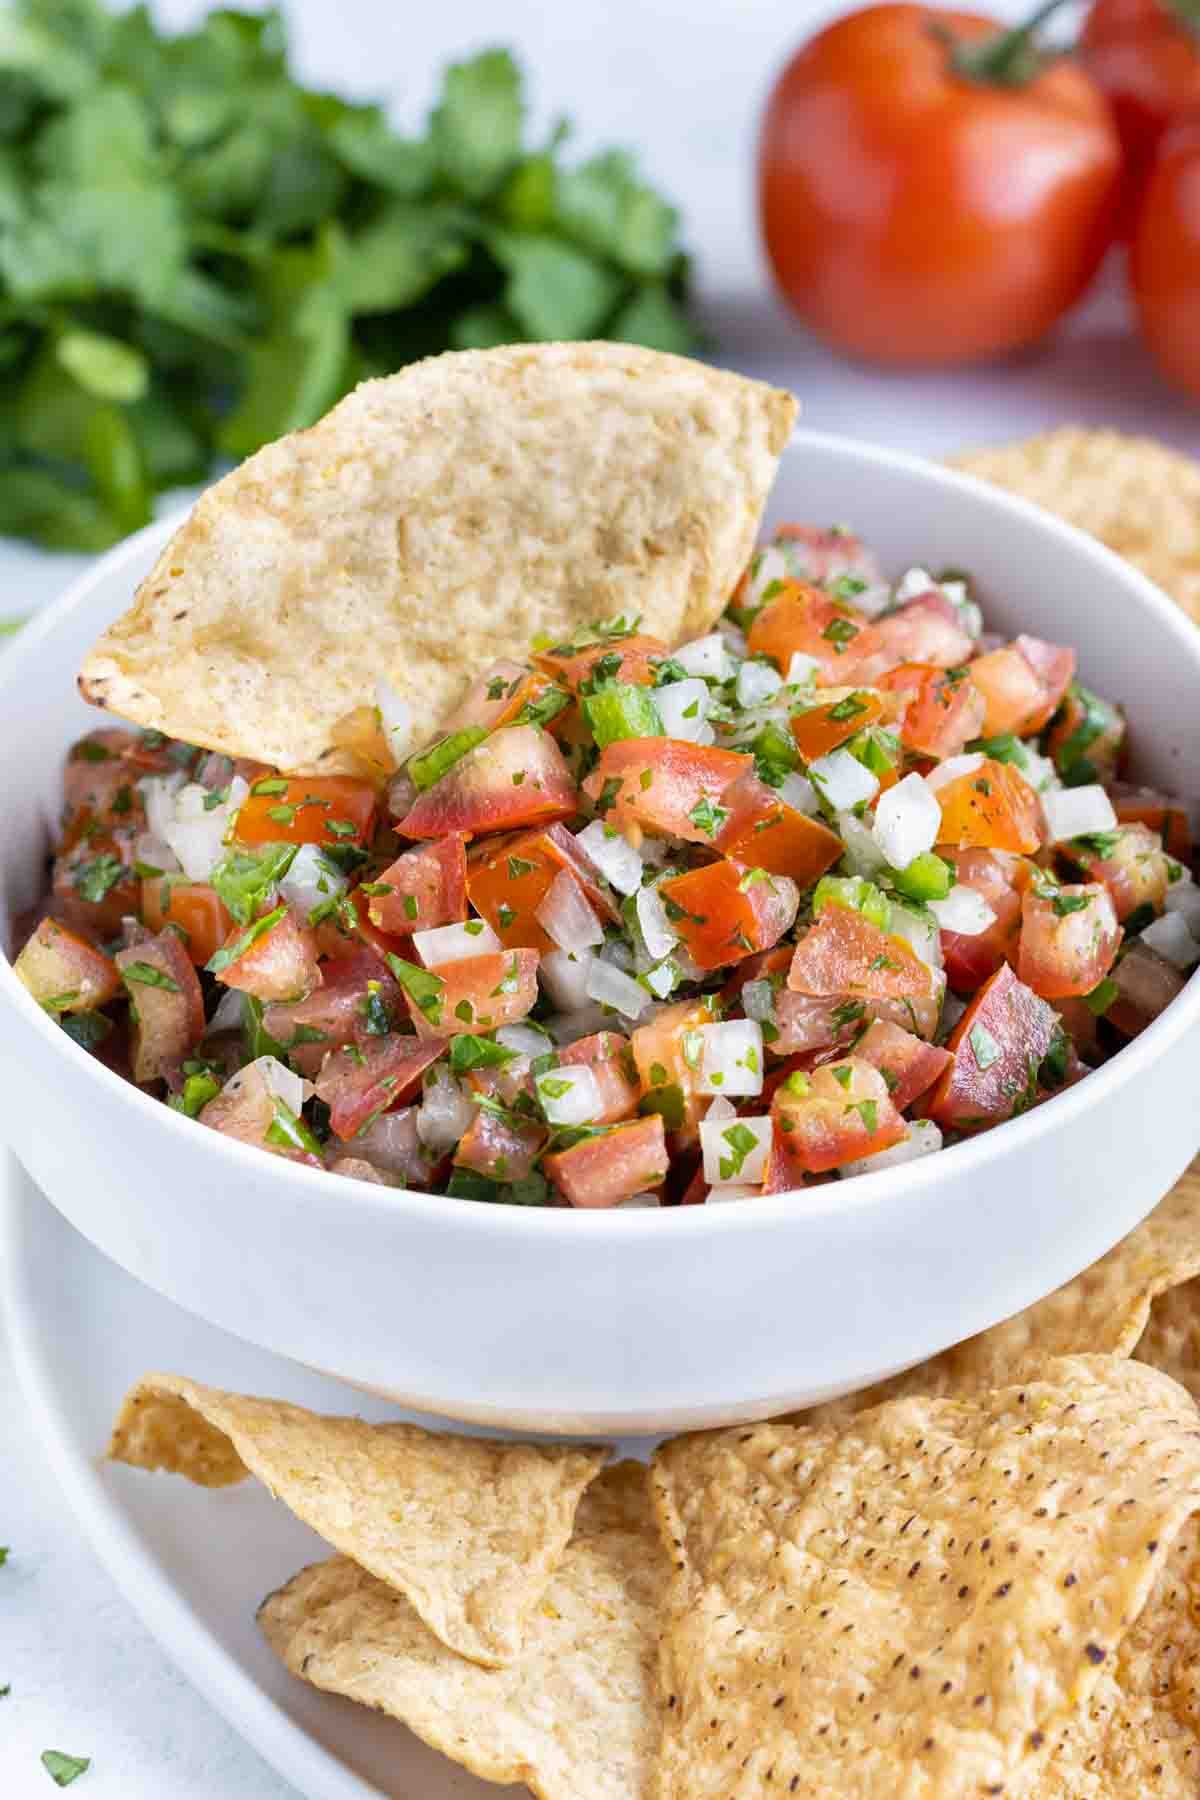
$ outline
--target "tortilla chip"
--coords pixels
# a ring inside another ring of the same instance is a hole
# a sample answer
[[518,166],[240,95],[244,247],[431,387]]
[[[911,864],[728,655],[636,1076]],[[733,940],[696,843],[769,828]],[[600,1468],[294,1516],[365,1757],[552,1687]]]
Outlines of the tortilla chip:
[[935,1397],[978,1391],[1037,1376],[1052,1356],[1088,1353],[1134,1354],[1165,1369],[1200,1399],[1200,1340],[1196,1346],[1195,1378],[1156,1355],[1144,1355],[1139,1342],[1158,1309],[1170,1304],[1172,1294],[1200,1274],[1200,1166],[1198,1162],[1140,1225],[1095,1264],[1033,1306],[901,1374],[853,1394],[786,1417],[786,1422],[813,1424],[837,1423],[885,1400],[911,1394]]
[[1003,1792],[1091,1695],[1159,1577],[1177,1533],[1200,1502],[1200,1415],[1185,1393],[1157,1371],[1117,1358],[1077,1357],[1050,1362],[1041,1380],[959,1400],[898,1400],[859,1416],[843,1431],[772,1424],[681,1439],[659,1450],[652,1473],[661,1530],[676,1562],[659,1669],[666,1709],[658,1800],[741,1800],[752,1795],[964,1797]]
[[407,1602],[342,1557],[304,1570],[264,1602],[258,1617],[266,1636],[287,1667],[314,1685],[388,1712],[435,1748],[487,1781],[527,1783],[542,1800],[636,1800],[645,1793],[658,1732],[655,1674],[657,1626],[668,1571],[652,1520],[644,1466],[627,1462],[606,1470],[580,1502],[574,1536],[529,1625],[521,1661],[504,1670],[483,1670],[450,1653],[429,1634]]
[[640,613],[644,630],[671,643],[704,631],[717,619],[750,557],[762,508],[797,410],[790,394],[689,360],[623,344],[537,344],[443,355],[363,385],[316,425],[265,448],[204,494],[139,590],[133,606],[94,646],[79,678],[84,697],[130,720],[211,749],[257,758],[291,772],[355,771],[354,756],[333,746],[335,726],[375,698],[376,677],[385,676],[413,710],[413,747],[432,736],[473,677],[499,658],[526,655],[536,632],[565,639],[596,619]]
[[1140,569],[1194,618],[1200,621],[1200,463],[1153,439],[1129,436],[1115,431],[1066,426],[1021,442],[967,452],[950,459],[954,466],[1028,498],[1093,535]]
[[1194,1515],[1179,1533],[1144,1608],[1121,1645],[1111,1668],[1104,1666],[1085,1709],[1053,1739],[1049,1763],[1017,1787],[1012,1800],[1114,1800],[1115,1796],[1161,1800],[1195,1800],[1200,1784],[1200,1521]]
[[226,1393],[171,1375],[152,1374],[129,1392],[114,1429],[108,1455],[139,1468],[169,1470],[205,1485],[223,1485],[252,1472],[305,1523],[342,1553],[406,1596],[433,1633],[461,1655],[488,1665],[501,1665],[518,1655],[528,1620],[566,1548],[579,1499],[608,1457],[603,1449],[509,1443],[428,1431],[403,1422],[372,1425],[357,1418],[325,1417],[287,1403]]
[[1192,1280],[1169,1290],[1155,1301],[1145,1328],[1132,1353],[1137,1359],[1162,1370],[1178,1382],[1200,1403],[1200,1280]]

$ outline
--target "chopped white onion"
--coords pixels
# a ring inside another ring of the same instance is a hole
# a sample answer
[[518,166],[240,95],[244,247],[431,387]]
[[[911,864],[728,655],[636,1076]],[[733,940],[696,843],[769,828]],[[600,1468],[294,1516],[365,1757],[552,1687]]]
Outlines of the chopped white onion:
[[444,1065],[435,1065],[424,1089],[421,1103],[417,1111],[416,1128],[422,1143],[437,1154],[455,1146],[472,1123],[477,1108]]
[[576,844],[593,866],[622,895],[634,894],[641,885],[645,863],[640,852],[616,828],[596,819],[576,835]]
[[244,995],[240,989],[226,989],[223,994],[213,1015],[206,1028],[205,1036],[210,1036],[220,1032],[240,1030],[242,1026],[244,1013]]
[[1097,784],[1050,791],[1041,797],[1051,842],[1059,842],[1084,834],[1113,830],[1118,822],[1111,800],[1103,787]]
[[635,903],[636,916],[648,953],[656,962],[669,955],[678,940],[678,936],[668,919],[664,901],[655,886],[645,886],[639,890]]
[[870,583],[852,596],[852,604],[857,611],[873,620],[881,616],[892,606],[892,593],[890,588],[884,581]]
[[817,792],[811,781],[793,770],[785,776],[777,791],[780,801],[801,813],[810,816],[816,814],[819,809]]
[[698,677],[668,684],[655,690],[654,696],[665,735],[671,739],[700,742],[704,733],[709,700],[708,684]]
[[598,952],[599,959],[606,962],[627,973],[637,973],[635,954],[626,941],[620,938],[612,938]]
[[414,933],[411,940],[423,965],[427,968],[435,968],[480,955],[499,953],[503,948],[501,941],[487,921],[473,919]]
[[554,1067],[535,1078],[537,1096],[547,1122],[555,1126],[574,1126],[594,1122],[604,1110],[604,1101],[595,1074],[587,1064]]
[[[714,1119],[710,1116],[700,1124],[704,1179],[711,1185],[750,1184],[761,1183],[765,1175],[772,1142],[773,1128],[770,1116]],[[750,1149],[740,1149],[735,1146],[744,1128],[756,1140]],[[729,1141],[731,1131],[735,1141]]]
[[375,684],[376,701],[386,742],[397,766],[403,761],[413,747],[413,711],[386,677],[378,677]]
[[728,1096],[755,1096],[762,1092],[764,1060],[762,1027],[755,1019],[740,1019],[699,1027],[698,1034],[702,1041],[700,1061],[700,1084],[703,1091]]
[[563,868],[555,877],[542,901],[535,911],[535,917],[560,950],[577,953],[603,943],[604,931],[575,877]]
[[942,1005],[939,1029],[939,1036],[947,1037],[968,1009],[968,1003],[947,991]]
[[546,1022],[554,1044],[564,1047],[606,1029],[611,1029],[612,1022],[611,1015],[596,1003],[585,1000],[583,1006],[555,1015]]
[[543,953],[539,966],[539,976],[553,1004],[560,1012],[569,1013],[577,1011],[586,1006],[589,999],[588,976],[595,957],[586,951],[572,954],[561,949]]
[[418,1107],[411,1106],[382,1113],[356,1135],[353,1144],[354,1151],[374,1166],[407,1181],[422,1178],[428,1170],[429,1161],[419,1134]]
[[741,996],[742,1006],[747,1017],[755,1020],[761,1024],[775,1022],[775,987],[769,979],[747,981],[743,986]]
[[625,1017],[636,1020],[650,1003],[650,997],[645,988],[630,976],[599,958],[594,958],[588,971],[586,983],[587,996],[602,1005],[612,1007]]
[[749,659],[742,664],[737,677],[735,692],[738,705],[743,708],[752,707],[770,699],[782,685],[782,678],[776,669],[767,663]]
[[165,842],[165,827],[175,822],[175,797],[184,785],[186,777],[177,771],[166,775],[143,778],[138,784],[143,795],[148,827],[153,836]]
[[272,1055],[264,1055],[248,1066],[258,1068],[269,1092],[282,1101],[297,1116],[313,1090],[311,1085]]
[[226,789],[224,799],[213,805],[214,793],[195,782],[165,790],[162,782],[142,784],[147,797],[147,819],[154,834],[162,838],[174,853],[189,881],[205,881],[223,852],[223,840],[250,789],[241,776],[234,776]]
[[935,916],[941,929],[967,936],[977,935],[987,930],[996,920],[995,912],[981,894],[970,886],[961,884],[954,887],[946,898],[929,902],[929,909]]
[[740,660],[746,658],[749,653],[746,636],[743,630],[727,617],[723,616],[718,622],[717,629],[720,633],[731,656]]
[[844,845],[843,857],[846,869],[852,875],[871,880],[887,865],[888,861],[871,827],[852,812],[840,812],[834,823]]
[[891,902],[890,930],[905,940],[921,960],[937,971],[943,967],[939,925],[928,910],[903,904],[892,897]]
[[[731,672],[729,657],[724,639],[720,632],[715,631],[685,645],[673,652],[673,659],[691,676],[712,678],[721,681],[726,680]],[[656,700],[661,698],[661,689],[656,695]]]
[[707,1204],[731,1202],[761,1198],[762,1188],[739,1183],[712,1187],[707,1196]]
[[919,1120],[908,1123],[908,1137],[895,1145],[873,1155],[843,1163],[840,1168],[845,1177],[898,1167],[942,1149],[942,1134],[938,1126],[931,1121]]
[[279,891],[282,898],[307,918],[312,910],[329,899],[342,895],[349,886],[348,878],[328,859],[318,845],[304,844],[299,847],[286,873],[279,883]]
[[166,842],[150,832],[143,832],[134,841],[134,856],[136,861],[165,873],[178,873],[180,866],[177,858]]
[[788,561],[783,551],[776,545],[771,545],[759,552],[753,560],[750,584],[750,598],[753,605],[763,600],[766,590],[776,583],[791,580],[791,573]]
[[788,686],[807,686],[814,682],[821,669],[822,665],[819,659],[803,652],[792,652],[785,678]]
[[919,566],[913,566],[903,574],[894,589],[894,603],[897,607],[937,589],[938,585],[930,572]]
[[706,1120],[715,1121],[731,1121],[737,1117],[737,1108],[733,1102],[722,1095],[718,1095],[711,1100],[704,1116]]
[[897,870],[904,870],[919,855],[931,850],[936,842],[941,823],[941,808],[920,774],[912,773],[880,795],[875,812],[873,827],[874,836],[888,863]]
[[1043,794],[1053,789],[1061,788],[1062,783],[1053,761],[1018,740],[1016,763],[1017,770],[1036,793]]
[[878,791],[879,783],[874,774],[845,749],[839,748],[809,764],[809,778],[830,807],[836,811],[847,810],[872,799]]
[[652,1192],[644,1192],[625,1198],[614,1203],[614,1210],[658,1209],[661,1204],[659,1196]]
[[503,1047],[521,1056],[534,1058],[546,1053],[551,1047],[551,1040],[548,1033],[527,1022],[502,1026],[494,1032],[495,1040]]
[[982,753],[976,752],[948,758],[938,764],[925,778],[927,786],[931,791],[936,792],[949,783],[961,777],[972,773],[980,767],[984,760]]
[[1200,947],[1180,913],[1169,912],[1151,922],[1140,934],[1141,941],[1181,971],[1190,970],[1200,959]]
[[681,978],[673,959],[667,958],[644,973],[645,984],[658,999],[666,999],[674,990]]
[[1166,914],[1181,916],[1194,937],[1200,938],[1200,889],[1188,875],[1168,887],[1165,902]]

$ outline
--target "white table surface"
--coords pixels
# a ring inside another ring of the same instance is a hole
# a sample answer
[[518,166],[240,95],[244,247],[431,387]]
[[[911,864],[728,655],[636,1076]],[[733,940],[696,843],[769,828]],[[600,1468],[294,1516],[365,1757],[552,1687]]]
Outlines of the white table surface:
[[[794,327],[766,295],[755,237],[749,170],[758,105],[773,66],[831,5],[753,0],[581,0],[552,12],[539,0],[510,0],[499,15],[476,0],[441,8],[392,7],[376,0],[291,0],[305,74],[321,83],[369,94],[390,91],[408,116],[425,107],[432,78],[408,82],[404,74],[500,39],[516,45],[533,76],[538,120],[564,108],[577,120],[581,147],[616,140],[643,146],[646,166],[683,207],[699,263],[704,314],[725,362],[795,388],[809,424],[938,455],[968,443],[999,441],[1068,420],[1147,431],[1200,454],[1200,413],[1166,390],[1131,335],[1115,269],[1049,348],[999,367],[964,375],[887,376],[838,364]],[[12,1361],[0,1343],[0,1542],[12,1547],[0,1577],[0,1682],[13,1690],[0,1704],[0,1794],[7,1800],[49,1795],[53,1790],[37,1759],[47,1746],[94,1758],[92,1769],[73,1791],[85,1800],[279,1800],[292,1793],[173,1670],[83,1541],[45,1465],[13,1387]],[[44,554],[0,540],[0,617],[32,610],[56,594],[85,560]],[[202,9],[184,0],[157,9],[175,23]]]

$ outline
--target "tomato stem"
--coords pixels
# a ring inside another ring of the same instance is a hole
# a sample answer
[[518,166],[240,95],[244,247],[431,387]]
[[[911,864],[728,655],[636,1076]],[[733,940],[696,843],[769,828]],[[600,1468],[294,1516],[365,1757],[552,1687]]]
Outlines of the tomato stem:
[[968,81],[1002,87],[1022,87],[1034,80],[1043,68],[1048,52],[1035,40],[1038,30],[1064,4],[1066,0],[1043,0],[1043,4],[1023,24],[974,41],[958,39],[938,21],[929,22],[932,32],[946,46],[953,71]]

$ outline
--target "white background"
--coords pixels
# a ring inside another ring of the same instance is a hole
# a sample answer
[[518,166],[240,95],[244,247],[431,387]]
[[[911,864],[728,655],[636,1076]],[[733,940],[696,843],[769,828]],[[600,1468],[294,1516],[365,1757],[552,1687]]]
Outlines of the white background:
[[[887,376],[838,364],[789,322],[768,296],[756,239],[752,173],[757,117],[773,71],[812,27],[839,8],[788,0],[508,0],[503,7],[462,0],[416,6],[384,0],[294,0],[291,9],[304,77],[323,86],[391,101],[406,124],[424,117],[440,62],[495,42],[514,46],[530,76],[534,125],[543,130],[560,111],[571,115],[581,151],[616,142],[639,148],[647,174],[681,205],[698,265],[702,307],[722,360],[796,388],[809,424],[939,454],[966,443],[998,441],[1068,419],[1149,431],[1200,452],[1200,414],[1166,390],[1131,336],[1116,269],[1051,346],[997,368],[962,376]],[[82,1541],[42,1462],[0,1346],[0,1541],[13,1547],[0,1576],[0,1683],[12,1683],[11,1697],[0,1701],[0,1797],[19,1800],[54,1792],[36,1757],[47,1745],[95,1758],[93,1768],[73,1792],[82,1800],[275,1800],[291,1792],[171,1670]],[[45,556],[0,541],[0,616],[24,613],[58,592],[83,559]],[[204,10],[183,0],[163,0],[158,14],[177,25]]]

